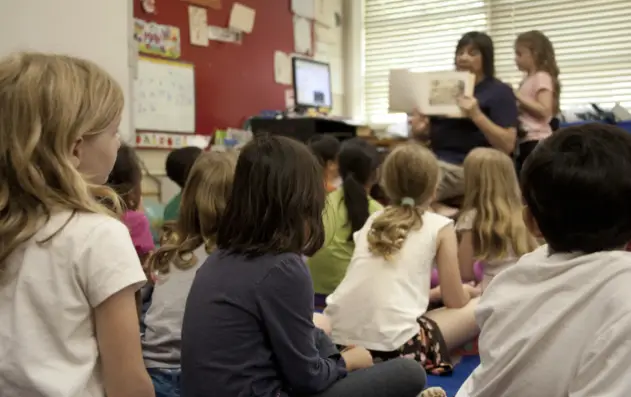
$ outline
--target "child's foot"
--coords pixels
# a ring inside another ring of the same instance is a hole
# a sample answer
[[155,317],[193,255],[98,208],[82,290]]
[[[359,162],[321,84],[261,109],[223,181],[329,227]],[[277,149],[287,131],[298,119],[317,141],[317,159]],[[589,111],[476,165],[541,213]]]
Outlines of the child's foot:
[[442,388],[438,387],[432,387],[423,391],[419,396],[420,397],[447,397],[446,393]]

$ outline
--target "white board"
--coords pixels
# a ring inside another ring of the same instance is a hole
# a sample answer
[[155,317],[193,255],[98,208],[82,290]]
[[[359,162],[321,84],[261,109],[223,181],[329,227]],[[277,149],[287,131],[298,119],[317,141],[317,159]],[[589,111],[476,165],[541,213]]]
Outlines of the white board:
[[140,57],[138,61],[137,72],[137,77],[134,83],[134,122],[136,130],[149,131],[163,131],[168,132],[195,133],[195,104],[194,71],[193,65],[169,61]]

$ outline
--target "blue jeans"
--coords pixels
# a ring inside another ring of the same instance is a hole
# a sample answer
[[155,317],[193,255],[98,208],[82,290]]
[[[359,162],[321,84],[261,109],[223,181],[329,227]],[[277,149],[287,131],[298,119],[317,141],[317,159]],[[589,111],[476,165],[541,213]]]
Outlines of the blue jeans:
[[149,368],[148,371],[153,383],[156,397],[180,397],[181,381],[181,369],[171,369]]

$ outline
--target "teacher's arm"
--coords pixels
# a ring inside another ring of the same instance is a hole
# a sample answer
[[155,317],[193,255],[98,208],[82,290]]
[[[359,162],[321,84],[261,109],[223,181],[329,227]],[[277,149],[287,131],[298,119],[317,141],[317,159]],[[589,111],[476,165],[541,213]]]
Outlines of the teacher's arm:
[[485,115],[481,110],[475,97],[464,97],[459,99],[459,105],[485,136],[491,146],[508,154],[512,153],[515,147],[517,136],[518,112],[515,95],[509,86],[505,85],[498,92],[489,103],[489,116]]

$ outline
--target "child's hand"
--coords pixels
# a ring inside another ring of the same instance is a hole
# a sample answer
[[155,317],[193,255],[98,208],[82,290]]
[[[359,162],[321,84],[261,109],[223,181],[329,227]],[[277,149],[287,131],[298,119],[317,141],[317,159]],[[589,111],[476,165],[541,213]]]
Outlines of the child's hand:
[[481,294],[481,288],[478,287],[470,284],[466,284],[462,286],[466,293],[468,293],[470,298],[472,299],[480,296]]
[[349,372],[370,367],[373,365],[373,359],[370,353],[366,348],[356,346],[348,348],[341,352],[341,356],[343,357],[346,364],[346,367]]

